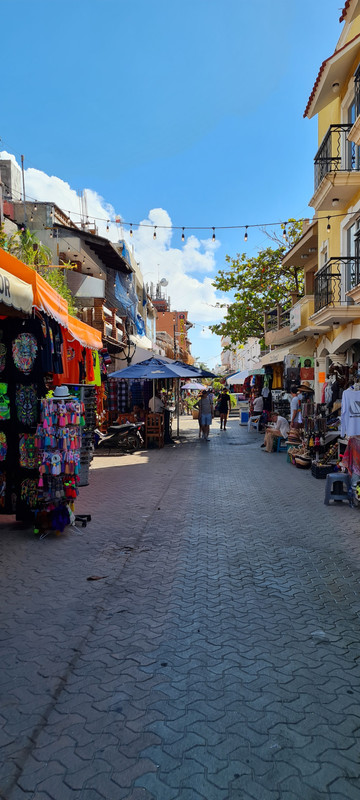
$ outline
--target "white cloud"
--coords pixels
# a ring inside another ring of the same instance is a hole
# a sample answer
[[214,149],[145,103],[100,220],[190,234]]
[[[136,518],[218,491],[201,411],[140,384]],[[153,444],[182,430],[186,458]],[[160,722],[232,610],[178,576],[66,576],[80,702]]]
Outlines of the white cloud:
[[[226,296],[216,292],[212,285],[212,281],[217,269],[216,254],[221,242],[212,240],[212,230],[207,238],[198,238],[195,234],[185,232],[186,240],[181,244],[181,230],[175,231],[171,229],[172,221],[167,211],[161,208],[152,209],[141,227],[133,228],[133,237],[119,225],[112,221],[120,214],[94,190],[86,189],[87,208],[90,221],[95,220],[99,233],[115,242],[124,237],[130,246],[135,246],[135,256],[140,265],[145,281],[155,283],[160,278],[166,278],[168,282],[167,292],[171,299],[171,307],[178,310],[188,310],[190,321],[208,325],[223,319],[223,311],[215,305],[227,300]],[[38,169],[28,168],[25,172],[26,195],[30,199],[46,202],[54,202],[64,211],[69,213],[74,222],[78,223],[80,219],[80,199],[77,193],[69,183],[54,175],[50,176]],[[207,326],[205,332],[195,338],[204,339],[213,337]],[[3,151],[0,157],[16,160],[13,155]],[[152,238],[156,225],[156,239]],[[106,223],[110,219],[108,232]]]

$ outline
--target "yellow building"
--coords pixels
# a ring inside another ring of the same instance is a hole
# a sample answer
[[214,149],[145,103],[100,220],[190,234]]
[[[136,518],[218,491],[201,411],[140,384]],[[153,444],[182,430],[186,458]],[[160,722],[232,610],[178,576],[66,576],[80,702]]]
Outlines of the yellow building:
[[314,161],[314,192],[309,203],[314,210],[314,217],[317,221],[317,262],[314,277],[314,308],[307,321],[316,334],[315,369],[316,400],[320,399],[321,388],[331,362],[350,365],[360,360],[360,0],[347,0],[341,12],[340,21],[343,25],[341,35],[334,51],[321,65],[304,113],[305,118],[318,117],[318,148]]

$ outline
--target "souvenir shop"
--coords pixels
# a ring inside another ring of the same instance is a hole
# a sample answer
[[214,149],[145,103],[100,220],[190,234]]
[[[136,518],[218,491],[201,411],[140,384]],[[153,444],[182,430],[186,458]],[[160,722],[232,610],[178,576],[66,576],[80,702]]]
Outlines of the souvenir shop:
[[66,301],[33,270],[4,251],[0,252],[0,514],[16,515],[16,519],[33,523],[36,531],[52,530],[60,532],[74,519],[74,502],[79,492],[79,486],[87,484],[97,404],[96,392],[101,390],[101,381],[99,352],[102,347],[102,340],[99,332],[68,314]]

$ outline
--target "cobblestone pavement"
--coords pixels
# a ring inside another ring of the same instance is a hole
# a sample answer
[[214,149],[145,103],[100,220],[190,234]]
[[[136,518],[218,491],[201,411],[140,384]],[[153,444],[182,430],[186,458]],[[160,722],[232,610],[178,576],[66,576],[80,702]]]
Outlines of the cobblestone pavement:
[[278,800],[360,800],[360,626],[360,510],[323,504],[325,483],[288,465],[285,454],[264,454],[256,431],[249,434],[233,419],[225,433],[215,423],[209,444],[197,438],[197,423],[186,420],[187,438],[179,445],[136,455],[94,459],[90,486],[81,491],[78,510],[93,513],[92,523],[79,534],[71,532],[39,541],[21,525],[1,523],[2,578],[1,587],[1,797],[5,800]]

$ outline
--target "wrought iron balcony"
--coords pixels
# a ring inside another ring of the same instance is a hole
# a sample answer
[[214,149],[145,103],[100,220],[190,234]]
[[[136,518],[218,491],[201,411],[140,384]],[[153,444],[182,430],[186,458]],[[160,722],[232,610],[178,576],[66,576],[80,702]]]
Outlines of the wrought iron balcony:
[[315,191],[319,186],[324,177],[330,172],[347,171],[360,171],[360,164],[359,147],[347,139],[348,134],[352,126],[352,123],[330,126],[314,159],[314,165],[315,171],[314,175]]
[[343,256],[345,257],[334,257],[329,259],[324,266],[315,276],[315,288],[314,293],[315,297],[314,308],[315,313],[326,306],[333,305],[348,305],[350,301],[345,298],[345,292],[356,286],[360,281],[360,265],[359,258]]

